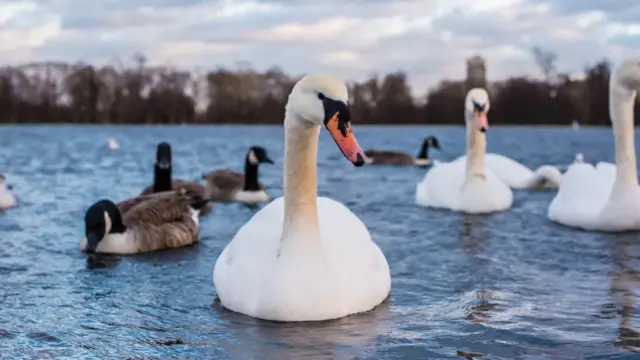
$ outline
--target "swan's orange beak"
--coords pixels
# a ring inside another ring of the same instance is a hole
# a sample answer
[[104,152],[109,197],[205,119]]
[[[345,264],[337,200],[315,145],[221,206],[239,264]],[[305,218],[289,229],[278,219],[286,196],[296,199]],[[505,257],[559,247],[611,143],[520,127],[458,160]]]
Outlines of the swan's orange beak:
[[488,124],[488,120],[486,111],[476,111],[475,115],[475,119],[476,125],[478,130],[483,133],[487,131],[489,126]]
[[359,167],[365,164],[365,155],[358,143],[351,129],[350,122],[344,121],[340,118],[340,111],[336,111],[325,123],[327,129],[342,152],[344,156],[356,166]]

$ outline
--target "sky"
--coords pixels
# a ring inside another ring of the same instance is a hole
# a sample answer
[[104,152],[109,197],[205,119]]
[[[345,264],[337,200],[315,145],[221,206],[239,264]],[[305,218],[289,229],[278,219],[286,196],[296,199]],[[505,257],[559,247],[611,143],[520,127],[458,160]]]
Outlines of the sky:
[[416,94],[424,91],[444,79],[462,79],[465,75],[466,58],[478,54],[486,58],[488,80],[499,80],[512,75],[541,76],[530,50],[535,45],[557,53],[559,71],[580,73],[585,66],[605,57],[616,63],[640,46],[640,1],[634,0],[259,0],[0,0],[0,64],[48,61],[81,61],[100,65],[117,61],[130,61],[135,52],[145,53],[151,64],[203,70],[221,67],[235,68],[249,66],[260,70],[278,66],[288,73],[298,75],[310,72],[330,72],[348,80],[361,80],[373,73],[383,74],[399,70],[406,71]]

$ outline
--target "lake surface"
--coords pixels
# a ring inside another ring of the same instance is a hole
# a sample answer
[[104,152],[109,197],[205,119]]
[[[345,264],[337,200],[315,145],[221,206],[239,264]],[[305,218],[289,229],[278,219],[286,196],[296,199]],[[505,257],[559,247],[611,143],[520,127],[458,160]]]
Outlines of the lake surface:
[[[21,196],[22,206],[0,215],[0,359],[167,359],[463,359],[481,355],[483,359],[636,359],[640,357],[639,315],[636,300],[640,286],[640,236],[635,234],[607,235],[583,232],[551,224],[545,216],[554,192],[517,191],[511,211],[487,216],[469,216],[414,206],[415,183],[423,177],[425,170],[395,167],[353,167],[340,153],[326,131],[322,131],[319,155],[319,194],[341,201],[363,220],[388,259],[393,277],[391,300],[371,313],[313,325],[268,323],[225,311],[216,304],[211,272],[218,254],[254,211],[238,204],[216,205],[213,213],[201,219],[201,243],[192,247],[137,256],[110,258],[96,267],[78,249],[83,233],[83,217],[87,207],[104,196],[117,201],[134,196],[151,183],[156,143],[168,140],[173,146],[175,178],[198,179],[203,172],[218,168],[242,169],[246,150],[252,145],[266,146],[276,164],[261,166],[261,179],[274,197],[282,195],[283,129],[276,126],[197,126],[147,127],[49,126],[36,127],[0,126],[0,169]],[[613,161],[613,137],[610,129],[490,128],[488,150],[507,155],[533,168],[546,163],[565,166],[573,161],[576,152],[583,152],[586,161]],[[416,153],[424,135],[437,135],[443,150],[431,152],[436,159],[449,160],[465,152],[463,127],[368,127],[355,125],[354,131],[362,147],[400,149]],[[113,151],[106,144],[112,136],[121,146]]]

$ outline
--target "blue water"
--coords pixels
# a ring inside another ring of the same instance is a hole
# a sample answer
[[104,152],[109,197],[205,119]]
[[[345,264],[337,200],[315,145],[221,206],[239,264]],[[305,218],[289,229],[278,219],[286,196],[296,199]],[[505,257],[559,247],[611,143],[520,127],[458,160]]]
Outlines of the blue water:
[[[482,355],[482,359],[638,359],[640,350],[640,336],[633,330],[639,318],[636,301],[640,276],[640,239],[636,234],[610,235],[582,232],[550,224],[545,215],[554,192],[517,192],[511,211],[487,216],[470,216],[418,207],[413,202],[415,184],[425,172],[414,168],[372,167],[355,168],[343,158],[326,132],[321,137],[319,160],[319,193],[343,202],[362,219],[388,258],[393,278],[391,300],[371,313],[326,323],[307,325],[262,322],[218,308],[211,276],[215,260],[227,242],[254,211],[238,204],[216,205],[214,212],[201,220],[201,244],[188,248],[129,257],[115,257],[95,267],[79,250],[85,209],[103,196],[118,201],[137,194],[151,182],[156,143],[169,140],[174,150],[174,174],[178,178],[198,179],[203,172],[217,168],[242,169],[245,152],[252,144],[266,147],[277,164],[260,168],[262,180],[274,197],[282,194],[283,131],[281,127],[88,127],[60,126],[52,127],[0,127],[0,169],[21,195],[22,206],[0,215],[0,359],[123,359],[127,358],[312,359],[464,359],[461,355]],[[533,168],[546,163],[565,165],[573,161],[576,152],[583,152],[587,161],[613,161],[613,138],[610,129],[490,128],[488,151],[503,153]],[[448,161],[464,150],[464,129],[457,127],[357,127],[353,128],[362,147],[403,149],[415,154],[423,136],[435,134],[444,150],[431,156]],[[117,139],[121,148],[112,151],[105,146],[109,137]]]

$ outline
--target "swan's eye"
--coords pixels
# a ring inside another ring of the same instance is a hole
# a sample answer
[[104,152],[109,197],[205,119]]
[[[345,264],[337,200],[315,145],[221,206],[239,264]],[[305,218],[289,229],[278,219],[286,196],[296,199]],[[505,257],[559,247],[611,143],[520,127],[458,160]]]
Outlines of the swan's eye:
[[320,91],[317,95],[318,99],[323,100],[327,99],[326,98],[326,96],[321,92]]

